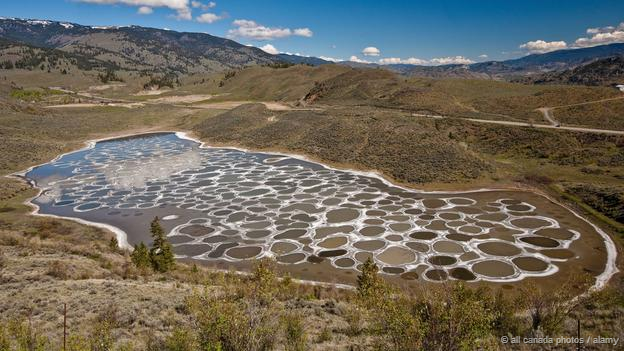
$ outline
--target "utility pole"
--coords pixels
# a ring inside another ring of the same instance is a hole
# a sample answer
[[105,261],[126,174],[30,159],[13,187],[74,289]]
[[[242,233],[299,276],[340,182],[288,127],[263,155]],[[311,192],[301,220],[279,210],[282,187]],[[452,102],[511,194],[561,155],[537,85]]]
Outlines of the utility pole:
[[66,322],[67,312],[67,307],[66,303],[64,303],[63,318],[63,351],[66,351],[66,335],[67,326]]
[[581,335],[581,324],[580,319],[577,319],[577,351],[581,351],[581,339],[580,341]]

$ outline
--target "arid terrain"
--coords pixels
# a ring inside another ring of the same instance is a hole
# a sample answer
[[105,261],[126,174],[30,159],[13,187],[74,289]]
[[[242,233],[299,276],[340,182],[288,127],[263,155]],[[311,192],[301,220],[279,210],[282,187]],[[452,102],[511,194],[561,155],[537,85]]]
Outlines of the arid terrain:
[[[29,51],[0,41],[0,62],[12,62],[12,67],[0,66],[0,207],[0,350],[265,350],[387,349],[410,350],[534,349],[526,345],[502,344],[501,337],[576,336],[578,320],[584,337],[624,338],[624,282],[619,272],[601,290],[591,290],[599,271],[567,269],[553,283],[542,277],[506,284],[446,282],[430,283],[417,275],[410,280],[391,279],[364,262],[348,287],[330,278],[323,285],[301,282],[272,260],[251,261],[241,273],[232,265],[203,265],[193,260],[178,260],[174,268],[159,272],[119,245],[113,232],[65,219],[31,215],[34,209],[28,202],[39,190],[14,174],[84,147],[87,141],[154,131],[181,131],[211,145],[299,155],[337,168],[376,172],[397,185],[431,191],[463,191],[483,188],[534,192],[565,206],[606,232],[617,246],[617,269],[622,270],[622,238],[624,227],[624,93],[610,85],[564,85],[565,74],[542,85],[526,78],[518,83],[488,79],[402,75],[387,69],[330,64],[315,66],[280,63],[267,54],[236,45],[226,57],[206,56],[207,62],[190,60],[191,47],[178,56],[170,70],[185,66],[172,76],[150,71],[163,58],[141,50],[150,59],[140,68],[126,57],[110,67],[90,66],[79,59],[80,47]],[[67,347],[63,348],[63,308],[67,307]],[[98,53],[97,61],[116,54],[107,46]],[[586,344],[588,350],[612,348],[595,342]],[[241,65],[224,66],[223,61],[241,59]],[[37,65],[15,67],[20,58]],[[594,249],[605,255],[606,248],[598,244]],[[58,67],[47,63],[58,56]]]

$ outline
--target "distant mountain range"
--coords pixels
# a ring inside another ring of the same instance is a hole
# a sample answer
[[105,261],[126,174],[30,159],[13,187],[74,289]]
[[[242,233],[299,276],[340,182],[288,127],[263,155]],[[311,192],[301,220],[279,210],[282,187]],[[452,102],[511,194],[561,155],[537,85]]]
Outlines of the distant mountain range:
[[[125,70],[180,74],[206,73],[223,71],[256,65],[291,64],[324,65],[334,63],[318,58],[287,54],[273,55],[254,47],[243,45],[234,41],[202,33],[189,33],[135,26],[119,27],[106,27],[88,26],[64,22],[7,18],[0,18],[0,68],[12,66],[31,69],[37,66],[42,69],[78,65],[80,69]],[[605,84],[612,83],[608,75],[619,74],[616,66],[619,61],[610,61],[605,59],[624,56],[624,44],[612,44],[587,48],[561,50],[543,54],[534,54],[512,60],[483,62],[465,65],[422,66],[405,64],[384,65],[350,62],[341,62],[337,64],[363,68],[383,68],[407,76],[443,78],[501,79],[536,83]],[[53,56],[54,66],[50,65],[47,55]],[[582,75],[590,75],[594,78],[578,78]],[[579,68],[591,64],[585,71]]]
[[615,85],[624,83],[624,56],[614,56],[606,58],[598,59],[591,62],[574,68],[561,71],[556,71],[525,77],[518,80],[520,82],[538,84],[570,84],[596,86],[603,85]]
[[128,70],[157,70],[178,73],[190,73],[219,71],[253,65],[270,64],[283,61],[278,57],[267,53],[257,48],[243,45],[231,40],[202,33],[185,33],[159,29],[134,26],[124,27],[99,27],[52,21],[13,19],[0,19],[0,38],[19,44],[88,57],[105,65],[111,65]]
[[624,43],[620,43],[587,48],[559,50],[543,54],[532,54],[521,58],[503,61],[490,61],[464,65],[458,65],[424,66],[404,64],[394,65],[385,65],[345,62],[340,63],[354,67],[383,67],[407,76],[416,76],[438,78],[486,78],[516,80],[522,77],[544,74],[550,72],[560,72],[580,67],[601,59],[624,56]]

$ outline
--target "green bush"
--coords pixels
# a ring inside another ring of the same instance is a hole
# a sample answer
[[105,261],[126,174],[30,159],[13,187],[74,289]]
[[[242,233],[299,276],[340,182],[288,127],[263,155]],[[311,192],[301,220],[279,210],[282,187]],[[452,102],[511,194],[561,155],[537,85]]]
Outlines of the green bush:
[[151,267],[151,261],[149,251],[146,245],[142,242],[134,246],[134,250],[131,254],[131,259],[133,263],[137,268],[141,270],[145,270]]
[[191,330],[184,328],[180,327],[176,327],[170,335],[166,338],[165,343],[165,347],[166,351],[192,351],[197,350],[198,345],[196,341],[195,336]]
[[305,330],[304,323],[302,315],[296,312],[287,312],[282,316],[282,321],[284,326],[285,340],[285,349],[292,351],[302,351],[306,349],[307,337]]

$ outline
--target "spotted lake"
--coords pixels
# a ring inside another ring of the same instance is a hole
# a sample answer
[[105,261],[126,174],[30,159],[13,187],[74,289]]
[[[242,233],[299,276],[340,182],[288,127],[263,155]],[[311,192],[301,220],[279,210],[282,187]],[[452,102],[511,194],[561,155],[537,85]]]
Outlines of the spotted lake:
[[360,263],[372,257],[387,276],[405,281],[435,281],[451,279],[471,281],[511,282],[527,279],[552,279],[566,272],[585,271],[604,278],[614,257],[604,236],[597,229],[568,210],[542,196],[522,191],[484,191],[460,193],[425,193],[394,186],[376,176],[336,169],[287,156],[222,148],[203,147],[197,142],[173,133],[158,133],[101,141],[88,148],[61,156],[55,160],[27,171],[24,176],[43,190],[33,201],[39,213],[104,224],[117,229],[121,239],[131,245],[143,241],[149,242],[148,223],[156,216],[160,217],[177,254],[181,259],[198,260],[217,267],[245,269],[253,258],[273,257],[295,276],[319,281],[352,282]]

